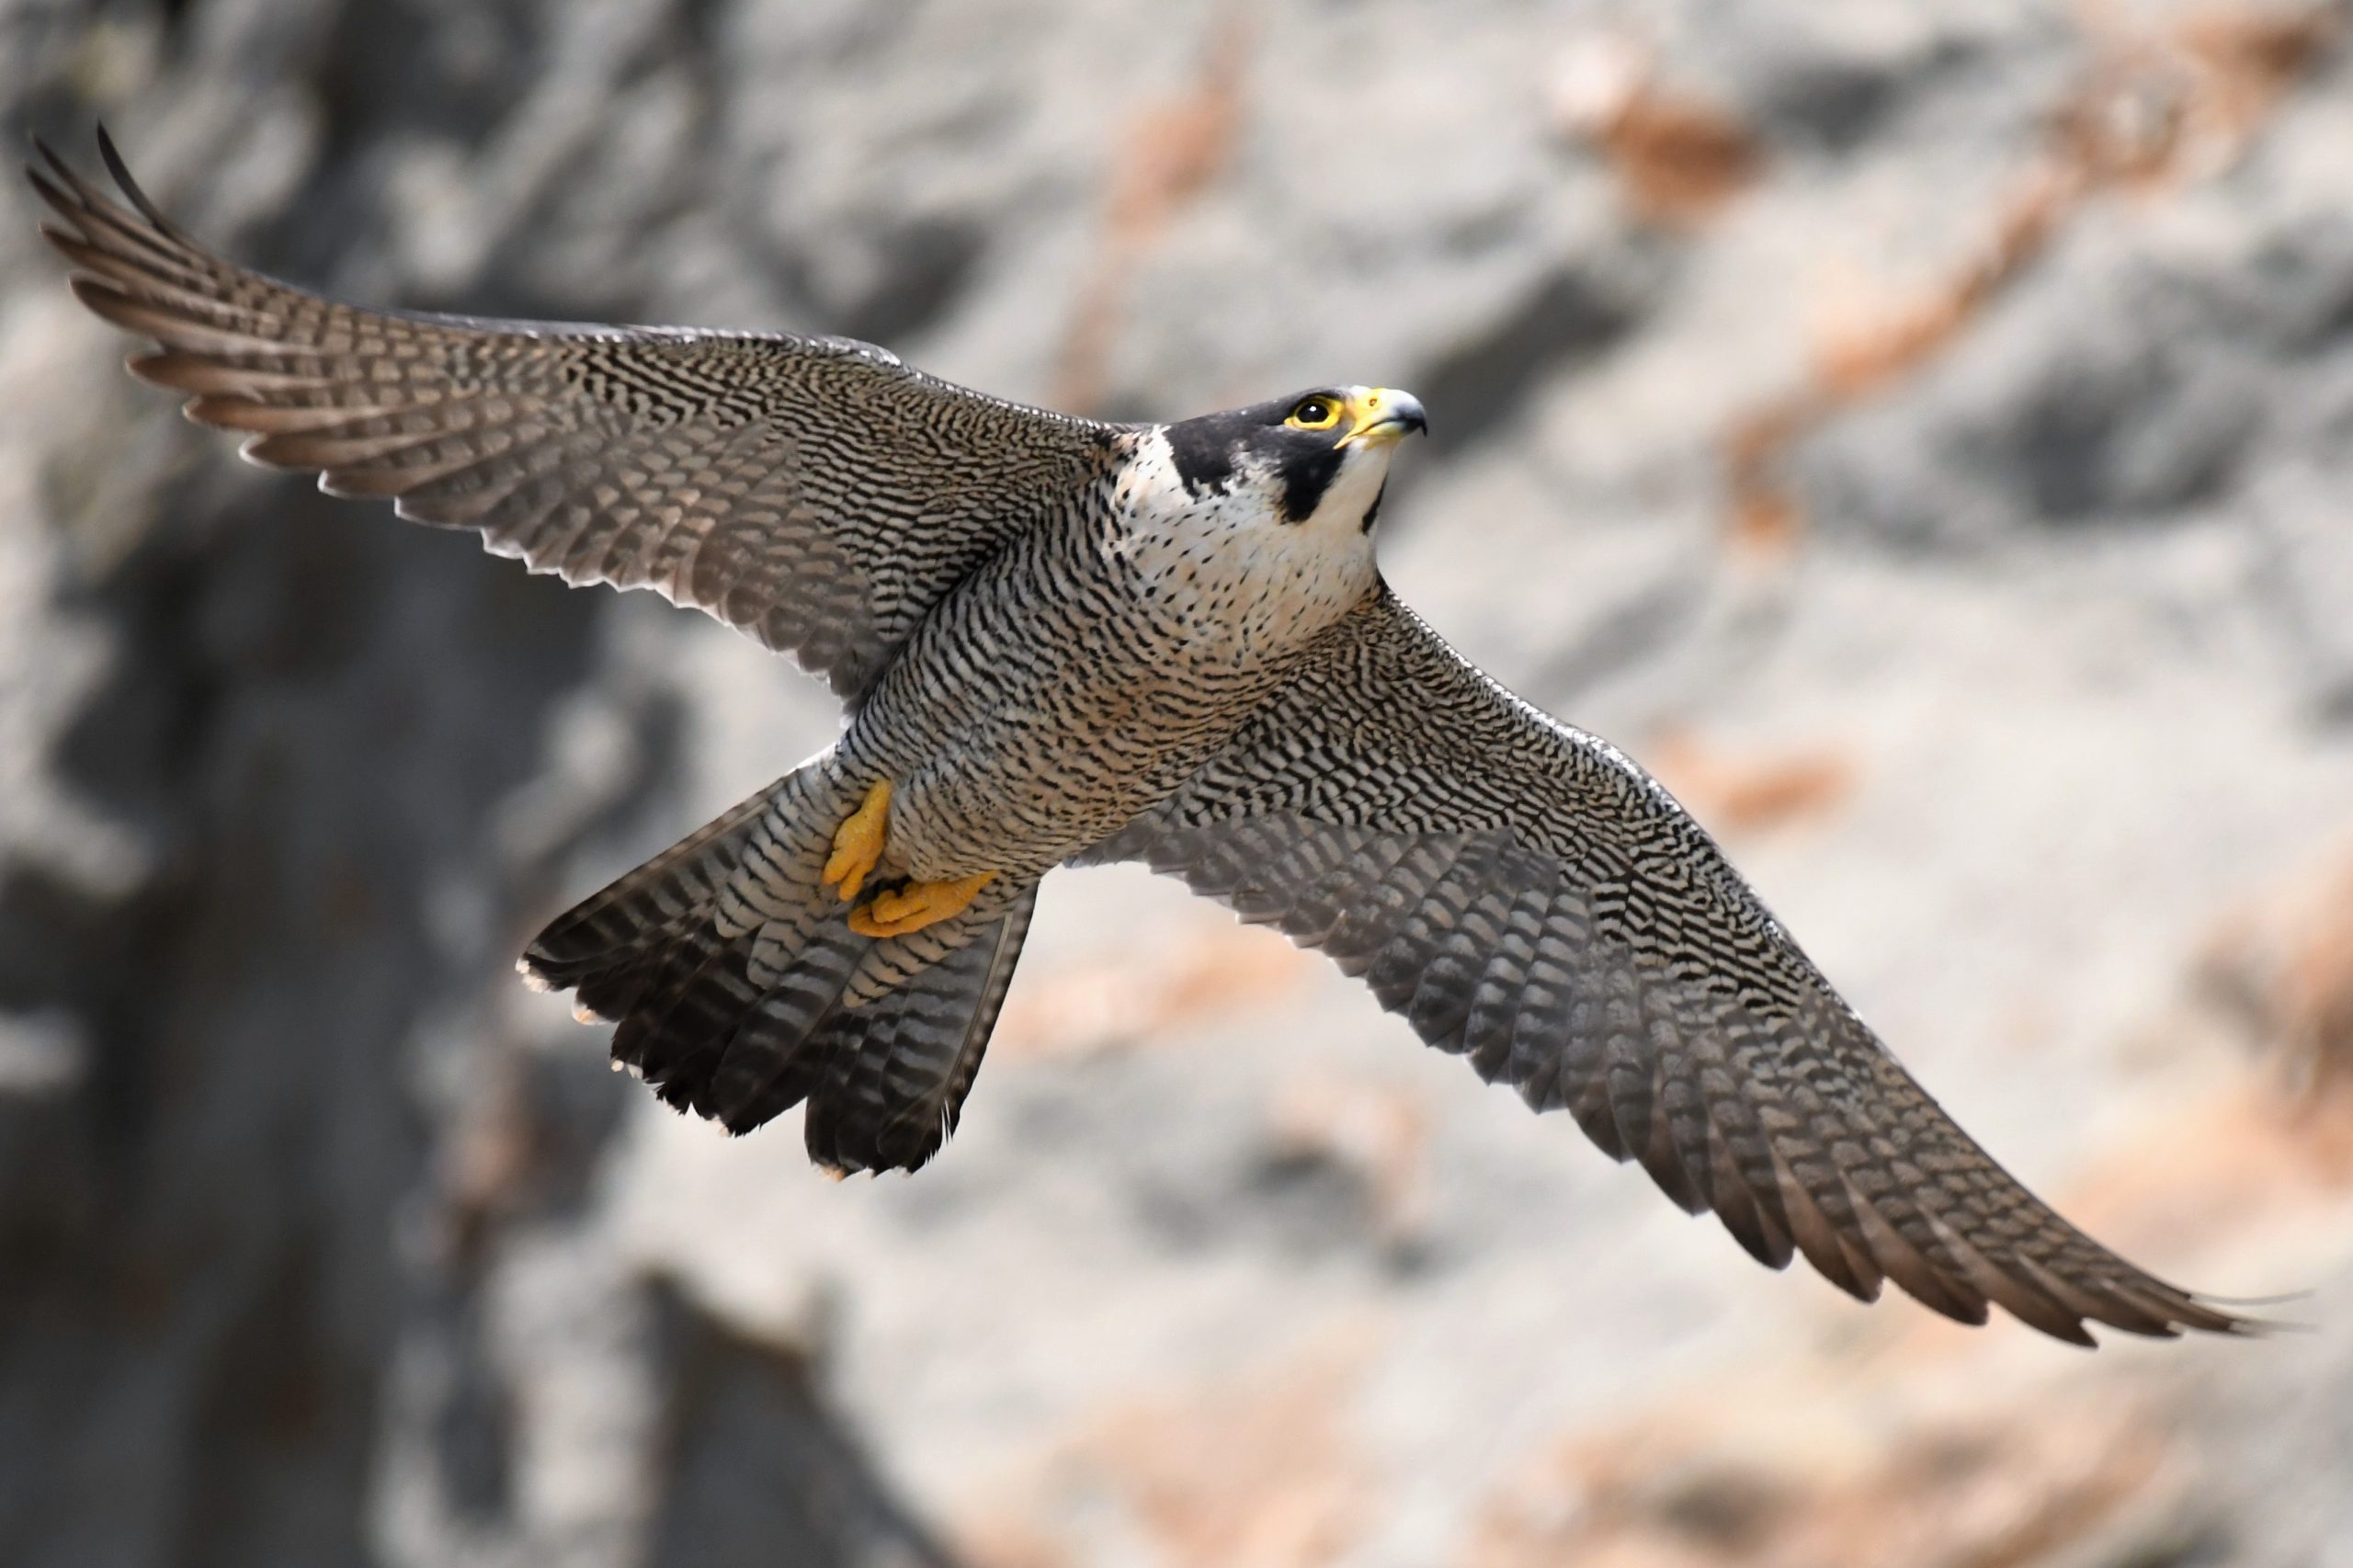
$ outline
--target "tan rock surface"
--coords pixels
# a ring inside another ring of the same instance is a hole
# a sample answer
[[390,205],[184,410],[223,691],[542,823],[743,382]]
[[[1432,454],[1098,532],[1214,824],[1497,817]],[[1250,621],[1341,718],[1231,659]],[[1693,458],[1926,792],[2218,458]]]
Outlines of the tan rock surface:
[[189,225],[281,275],[384,303],[851,332],[990,390],[1129,415],[1172,415],[1335,377],[1413,387],[1436,426],[1383,511],[1385,570],[1445,633],[1528,698],[1644,756],[1697,807],[1816,958],[1965,1126],[2068,1211],[2162,1273],[2220,1293],[2312,1292],[2277,1310],[2313,1330],[2256,1343],[2113,1344],[2096,1356],[1768,1273],[1580,1139],[1430,1052],[1328,968],[1135,871],[1060,874],[957,1141],[916,1178],[824,1183],[787,1123],[733,1142],[605,1074],[599,1040],[508,975],[534,922],[791,765],[834,722],[813,685],[665,606],[579,594],[246,469],[113,369],[122,347],[66,299],[20,192],[0,211],[0,1561],[35,1564],[972,1562],[979,1567],[2316,1564],[2353,1562],[2353,1123],[2345,1096],[2353,695],[2353,60],[2342,4],[1767,3],[1233,6],[348,0],[17,5],[0,12],[6,115],[83,157],[95,114]]

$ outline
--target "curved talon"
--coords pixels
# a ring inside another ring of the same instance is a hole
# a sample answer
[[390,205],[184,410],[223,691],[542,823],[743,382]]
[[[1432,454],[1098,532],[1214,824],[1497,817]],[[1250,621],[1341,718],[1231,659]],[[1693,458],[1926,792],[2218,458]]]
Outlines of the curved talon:
[[892,782],[886,778],[872,786],[859,808],[839,826],[833,838],[831,852],[821,874],[821,885],[835,888],[841,900],[852,902],[882,857],[887,840],[888,810],[892,793]]
[[911,883],[903,889],[883,892],[848,915],[850,929],[868,937],[880,938],[906,935],[961,913],[995,875],[993,871],[951,881]]

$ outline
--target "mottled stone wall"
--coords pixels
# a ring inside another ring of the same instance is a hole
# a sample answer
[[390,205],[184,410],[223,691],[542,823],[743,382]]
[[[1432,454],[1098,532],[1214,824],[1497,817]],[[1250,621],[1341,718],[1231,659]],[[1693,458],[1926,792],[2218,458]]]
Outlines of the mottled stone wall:
[[2309,1290],[2313,1335],[2256,1346],[2119,1346],[2096,1359],[1764,1273],[1578,1139],[1427,1053],[1329,971],[1137,873],[1058,878],[957,1142],[919,1178],[829,1186],[806,1171],[790,1125],[733,1143],[656,1108],[508,966],[536,922],[823,744],[833,718],[808,682],[661,604],[563,592],[473,548],[245,468],[116,369],[125,346],[72,304],[19,189],[0,210],[0,1562],[66,1565],[581,1564],[1383,1565],[2325,1562],[2353,1537],[2353,1125],[2328,1089],[2353,1041],[2353,75],[2344,5],[1737,2],[1169,6],[894,0],[17,0],[0,7],[0,121],[88,164],[102,115],[153,191],[199,234],[304,284],[416,308],[847,331],[1003,393],[1129,416],[1178,415],[1336,378],[1413,387],[1435,422],[1384,507],[1384,570],[1448,636],[1532,699],[1626,744],[1696,808],[1899,1052],[2002,1159],[2152,1267],[2216,1290]]

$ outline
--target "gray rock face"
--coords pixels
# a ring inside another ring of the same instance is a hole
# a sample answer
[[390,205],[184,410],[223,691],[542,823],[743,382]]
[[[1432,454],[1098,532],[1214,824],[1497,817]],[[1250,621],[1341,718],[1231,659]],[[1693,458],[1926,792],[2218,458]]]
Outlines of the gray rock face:
[[153,190],[196,232],[276,273],[368,301],[567,319],[672,320],[853,333],[993,392],[1128,416],[1177,415],[1334,378],[1413,387],[1436,425],[1383,510],[1385,571],[1460,646],[1530,698],[1651,759],[1923,1079],[2012,1167],[2146,1263],[2216,1290],[2311,1290],[2315,1334],[2254,1346],[2119,1346],[2096,1359],[1765,1274],[1578,1139],[1415,1046],[1351,984],[1139,872],[1058,878],[958,1141],[916,1179],[826,1186],[788,1125],[732,1143],[608,1074],[600,1039],[511,980],[535,924],[822,745],[834,718],[813,683],[662,604],[575,593],[234,460],[114,369],[123,347],[66,297],[23,191],[0,199],[0,1560],[14,1564],[1377,1564],[2334,1562],[2353,1537],[2353,1189],[2341,1099],[2288,1100],[2279,1056],[2322,1081],[2352,1049],[2353,924],[2335,896],[2353,826],[2353,70],[2344,10],[1984,2],[1261,7],[555,0],[21,0],[0,13],[6,118],[83,159],[102,114]]

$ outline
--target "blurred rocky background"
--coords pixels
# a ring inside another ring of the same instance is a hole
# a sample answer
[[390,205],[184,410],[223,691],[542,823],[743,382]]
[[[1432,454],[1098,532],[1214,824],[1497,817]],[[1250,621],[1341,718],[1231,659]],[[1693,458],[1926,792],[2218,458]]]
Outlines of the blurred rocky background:
[[776,1564],[995,1568],[2131,1567],[2353,1562],[2353,9],[2305,0],[1630,0],[1063,6],[978,0],[0,0],[0,123],[94,166],[93,119],[197,233],[278,274],[369,302],[570,319],[649,319],[854,333],[995,392],[1119,416],[1178,415],[1331,379],[1413,387],[1437,422],[1384,512],[1386,570],[1448,635],[1529,699],[1626,744],[1708,820],[1834,977],[1970,1129],[2077,1219],[2159,1271],[2217,1292],[2310,1291],[2277,1311],[2313,1330],[2254,1343],[2113,1344],[2095,1356],[1767,1273],[1580,1140],[1431,1053],[1318,961],[1132,870],[1058,877],[961,1136],[921,1176],[827,1185],[785,1125],[732,1142],[606,1073],[601,1040],[509,971],[537,923],[823,744],[834,719],[812,683],[693,617],[556,584],[245,466],[116,369],[127,346],[69,301],[21,186],[0,197],[0,1562],[34,1568]]

